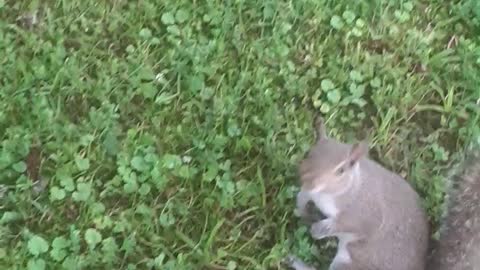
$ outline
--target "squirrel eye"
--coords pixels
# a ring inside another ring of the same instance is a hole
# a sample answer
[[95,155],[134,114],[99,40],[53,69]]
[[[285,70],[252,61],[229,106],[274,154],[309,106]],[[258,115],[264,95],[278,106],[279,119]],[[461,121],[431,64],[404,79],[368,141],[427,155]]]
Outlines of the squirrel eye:
[[339,167],[341,168],[337,169],[336,173],[338,174],[336,175],[340,175],[344,173],[345,169],[343,167]]

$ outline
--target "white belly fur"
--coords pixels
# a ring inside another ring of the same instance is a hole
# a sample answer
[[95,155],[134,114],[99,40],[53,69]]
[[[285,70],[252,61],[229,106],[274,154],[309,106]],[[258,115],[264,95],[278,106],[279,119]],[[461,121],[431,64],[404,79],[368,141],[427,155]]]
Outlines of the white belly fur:
[[327,217],[330,218],[335,218],[338,213],[338,209],[335,202],[334,196],[326,194],[316,193],[311,193],[310,196],[312,200],[315,204],[318,209]]
[[345,234],[341,234],[337,235],[338,239],[338,245],[337,252],[334,259],[332,263],[338,263],[347,264],[351,263],[351,258],[349,252],[347,248],[348,243],[349,243],[355,240],[355,236],[353,234],[343,233]]
[[[315,204],[322,212],[327,218],[335,219],[339,211],[336,204],[334,195],[322,194],[318,192],[316,193],[310,193],[311,198]],[[348,244],[356,239],[354,234],[348,233],[340,233],[335,235],[338,239],[338,243],[337,252],[331,265],[334,266],[340,264],[351,264],[351,257],[347,247]]]

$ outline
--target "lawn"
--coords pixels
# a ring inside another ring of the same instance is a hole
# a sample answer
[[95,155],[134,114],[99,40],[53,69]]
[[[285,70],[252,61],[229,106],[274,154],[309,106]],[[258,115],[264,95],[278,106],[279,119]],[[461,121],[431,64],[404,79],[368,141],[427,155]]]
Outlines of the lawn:
[[322,114],[332,136],[348,142],[369,139],[371,157],[407,178],[424,199],[433,228],[437,228],[442,209],[444,182],[470,142],[479,140],[478,112],[480,96],[480,4],[475,0],[456,1],[314,0],[217,1],[213,0],[71,1],[0,1],[0,269],[281,269],[278,262],[289,252],[326,267],[334,246],[332,241],[318,245],[308,237],[306,228],[293,216],[294,198],[297,189],[296,166],[314,140],[313,117]]

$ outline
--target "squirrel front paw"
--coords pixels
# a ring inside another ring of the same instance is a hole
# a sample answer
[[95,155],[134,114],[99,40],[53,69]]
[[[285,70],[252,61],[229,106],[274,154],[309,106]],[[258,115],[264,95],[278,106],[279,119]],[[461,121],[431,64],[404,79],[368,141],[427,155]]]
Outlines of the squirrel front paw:
[[284,258],[281,262],[282,265],[289,268],[292,268],[297,260],[298,260],[295,256],[291,255],[288,255],[288,256]]
[[325,219],[312,224],[312,225],[310,229],[310,233],[313,238],[319,240],[333,235],[333,221],[330,219]]
[[309,201],[305,206],[304,208],[295,208],[293,212],[295,216],[300,218],[302,222],[306,224],[306,225],[310,225],[319,221],[326,218],[324,214],[318,209],[312,201]]
[[302,261],[296,257],[292,255],[288,255],[282,262],[283,266],[289,269],[296,270],[314,270],[316,269],[312,267],[307,265]]

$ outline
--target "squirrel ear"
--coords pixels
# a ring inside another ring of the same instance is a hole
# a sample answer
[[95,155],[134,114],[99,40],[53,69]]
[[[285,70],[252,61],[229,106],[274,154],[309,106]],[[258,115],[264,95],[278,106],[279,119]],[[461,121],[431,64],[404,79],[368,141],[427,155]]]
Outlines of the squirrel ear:
[[318,116],[315,120],[315,127],[316,131],[317,141],[320,141],[326,138],[326,131],[323,118],[320,116]]
[[360,141],[362,142],[355,143],[352,147],[350,151],[349,157],[349,161],[352,165],[358,161],[361,158],[367,155],[368,153],[368,143],[364,141]]

